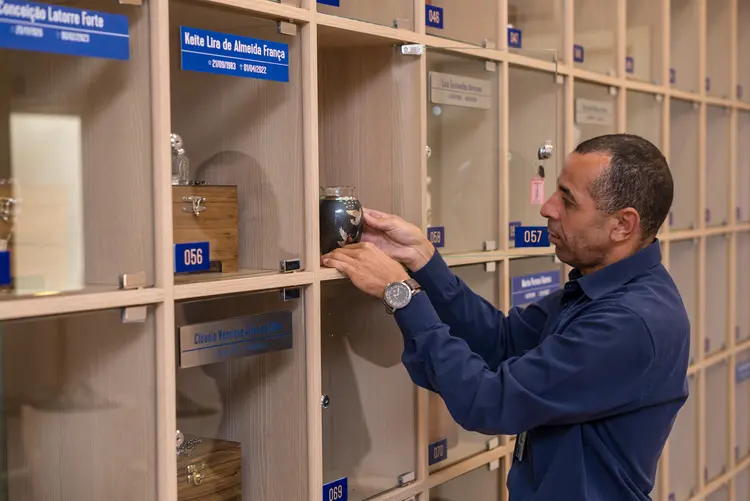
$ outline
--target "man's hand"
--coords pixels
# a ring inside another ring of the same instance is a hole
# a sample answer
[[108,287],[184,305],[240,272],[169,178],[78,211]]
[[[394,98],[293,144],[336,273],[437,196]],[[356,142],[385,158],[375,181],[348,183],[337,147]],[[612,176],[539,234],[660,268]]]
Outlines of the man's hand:
[[435,252],[435,248],[417,226],[407,222],[400,217],[365,208],[364,211],[365,227],[361,242],[372,243],[389,256],[402,263],[413,272],[419,270],[428,262]]
[[352,283],[359,289],[368,294],[383,300],[386,287],[389,283],[402,281],[408,279],[409,275],[400,264],[371,243],[359,243],[346,246],[322,256],[321,261],[324,266],[331,267],[336,269],[351,279]]

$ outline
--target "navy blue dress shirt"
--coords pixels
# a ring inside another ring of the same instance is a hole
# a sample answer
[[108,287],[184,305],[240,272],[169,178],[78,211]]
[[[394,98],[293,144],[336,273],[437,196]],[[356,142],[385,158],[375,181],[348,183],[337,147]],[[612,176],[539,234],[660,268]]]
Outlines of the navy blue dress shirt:
[[585,276],[573,269],[564,288],[524,308],[514,307],[506,315],[470,289],[450,269],[437,251],[426,266],[412,274],[424,290],[413,297],[410,305],[394,314],[404,337],[403,362],[414,383],[440,395],[455,421],[466,430],[489,434],[524,435],[524,446],[519,458],[515,453],[507,484],[511,501],[597,501],[648,500],[654,484],[658,460],[678,412],[688,397],[687,372],[689,362],[690,328],[687,312],[673,280],[662,264],[658,240],[628,258]]

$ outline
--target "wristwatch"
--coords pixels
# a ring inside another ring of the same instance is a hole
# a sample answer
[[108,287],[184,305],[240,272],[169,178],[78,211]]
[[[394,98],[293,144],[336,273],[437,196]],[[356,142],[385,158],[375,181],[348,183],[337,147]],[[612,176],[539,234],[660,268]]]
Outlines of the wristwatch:
[[413,296],[422,290],[416,280],[410,278],[400,282],[394,282],[387,285],[384,296],[383,301],[386,307],[386,311],[391,315],[396,311],[405,307],[409,304]]

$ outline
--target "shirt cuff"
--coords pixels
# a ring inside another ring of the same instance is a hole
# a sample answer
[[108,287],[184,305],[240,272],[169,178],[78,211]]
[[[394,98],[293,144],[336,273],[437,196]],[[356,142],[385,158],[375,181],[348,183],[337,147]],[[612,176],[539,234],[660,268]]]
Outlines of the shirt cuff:
[[397,310],[394,315],[396,321],[406,341],[412,340],[428,330],[432,330],[441,324],[441,320],[425,292],[420,292],[413,296],[409,304],[404,308]]
[[438,292],[443,292],[455,283],[455,276],[447,264],[437,250],[436,250],[430,260],[422,268],[410,274],[416,280],[424,290],[431,294]]

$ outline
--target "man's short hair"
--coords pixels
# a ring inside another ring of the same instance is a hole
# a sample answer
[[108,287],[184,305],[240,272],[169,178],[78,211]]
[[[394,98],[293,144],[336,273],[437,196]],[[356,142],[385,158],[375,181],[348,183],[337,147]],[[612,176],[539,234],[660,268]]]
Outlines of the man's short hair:
[[575,150],[576,154],[603,153],[610,157],[609,165],[589,186],[589,192],[594,200],[598,210],[608,215],[629,207],[633,208],[640,214],[642,235],[644,241],[653,239],[668,215],[673,201],[674,189],[672,176],[666,158],[654,144],[639,136],[630,134],[609,134],[592,138],[579,144]]

